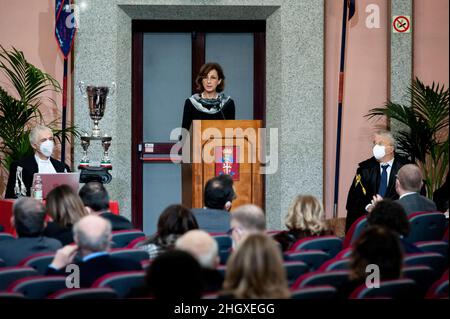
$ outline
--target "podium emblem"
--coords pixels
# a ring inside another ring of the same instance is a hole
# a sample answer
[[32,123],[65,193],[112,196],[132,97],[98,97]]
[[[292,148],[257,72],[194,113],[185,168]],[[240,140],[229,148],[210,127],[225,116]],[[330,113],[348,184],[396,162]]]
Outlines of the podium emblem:
[[235,146],[231,147],[226,147],[220,146],[215,148],[215,175],[218,176],[224,174],[230,175],[234,181],[239,181],[239,164],[237,159],[239,158],[239,148]]

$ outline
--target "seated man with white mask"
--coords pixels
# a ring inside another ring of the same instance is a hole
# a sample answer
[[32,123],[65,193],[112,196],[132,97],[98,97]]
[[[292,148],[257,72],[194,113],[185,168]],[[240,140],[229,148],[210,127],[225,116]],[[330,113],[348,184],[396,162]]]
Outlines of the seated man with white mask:
[[31,189],[34,173],[61,173],[69,171],[68,167],[63,163],[51,157],[54,149],[54,138],[52,130],[46,126],[38,125],[31,130],[29,138],[31,146],[34,150],[34,155],[28,156],[18,161],[12,163],[10,167],[8,181],[5,196],[5,198],[15,198],[23,196],[31,196]]
[[359,163],[355,176],[349,190],[346,207],[347,211],[346,224],[346,232],[350,229],[351,225],[360,217],[367,213],[378,198],[387,198],[393,200],[397,200],[399,196],[396,191],[395,186],[396,176],[400,168],[404,165],[410,162],[406,159],[401,157],[395,153],[395,139],[389,131],[381,130],[374,133],[373,146],[373,157]]

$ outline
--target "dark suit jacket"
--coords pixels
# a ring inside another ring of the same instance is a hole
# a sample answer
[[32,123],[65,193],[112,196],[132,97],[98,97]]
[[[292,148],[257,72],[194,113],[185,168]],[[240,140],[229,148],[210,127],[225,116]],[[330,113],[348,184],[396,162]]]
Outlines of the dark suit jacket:
[[[370,203],[374,195],[378,194],[381,175],[380,172],[380,163],[373,157],[360,163],[349,190],[346,207],[347,211],[346,228],[346,233],[351,226],[358,218],[366,213],[365,207]],[[384,198],[388,198],[394,200],[398,199],[399,197],[395,190],[395,181],[398,170],[404,165],[410,163],[408,160],[396,155],[395,156],[389,176],[388,186]],[[357,184],[357,176],[360,175],[361,182]],[[363,188],[366,190],[364,194]]]
[[[95,281],[95,280],[106,274],[113,272],[127,271],[142,270],[142,266],[137,262],[133,260],[123,259],[125,258],[112,257],[108,255],[103,255],[101,256],[95,257],[85,262],[81,261],[82,262],[75,263],[79,266],[80,274],[80,287],[89,288]],[[56,270],[50,267],[48,267],[46,274],[49,275],[69,275],[65,271],[65,269]]]
[[61,243],[58,240],[41,236],[42,237],[23,237],[16,239],[12,240],[0,241],[0,259],[4,259],[6,266],[14,266],[18,265],[21,261],[30,256],[34,254],[41,253],[55,252],[58,249],[62,247]]
[[[27,192],[27,197],[31,196],[30,191],[32,184],[34,173],[38,173],[38,165],[33,154],[20,160],[12,163],[9,170],[9,174],[7,186],[5,194],[5,198],[16,198],[14,191],[15,184],[16,180],[16,174],[18,165],[23,168],[22,174],[22,178]],[[51,162],[57,173],[61,173],[65,171],[65,170],[70,171],[68,167],[63,163],[51,157],[50,158]]]
[[397,201],[398,203],[402,205],[408,215],[409,215],[415,212],[430,211],[435,211],[437,210],[436,205],[434,202],[423,196],[417,193],[415,193],[403,197]]
[[47,226],[44,230],[44,236],[58,240],[62,243],[63,246],[70,244],[74,242],[73,237],[72,227],[63,227],[58,224],[55,222],[48,222]]
[[98,215],[100,216],[110,221],[110,222],[112,226],[112,231],[127,230],[129,230],[134,229],[133,225],[129,220],[122,216],[116,215],[110,212],[105,212]]
[[214,233],[217,232],[222,233],[227,232],[230,228],[230,221],[231,217],[229,212],[224,210],[212,209],[208,208],[204,209],[195,208],[191,210],[196,219],[200,229],[210,233]]

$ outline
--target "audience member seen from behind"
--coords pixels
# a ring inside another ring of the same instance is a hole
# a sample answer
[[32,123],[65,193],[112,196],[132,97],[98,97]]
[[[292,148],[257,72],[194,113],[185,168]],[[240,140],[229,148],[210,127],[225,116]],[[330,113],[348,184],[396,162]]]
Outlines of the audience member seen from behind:
[[80,283],[80,287],[90,287],[96,279],[106,274],[114,272],[138,270],[142,270],[142,266],[137,262],[133,260],[117,257],[110,256],[108,252],[112,236],[111,233],[111,225],[109,221],[96,215],[88,215],[75,224],[73,229],[75,245],[68,245],[58,250],[52,262],[49,266],[47,272],[48,275],[62,275],[66,276],[65,267],[70,264],[74,264],[74,259],[77,253],[78,253],[82,261],[75,263],[79,267]]
[[312,237],[328,235],[332,235],[332,232],[327,229],[324,217],[324,212],[322,204],[313,196],[309,195],[298,195],[292,203],[285,219],[285,225],[289,229],[274,236],[274,239],[280,243],[283,251],[289,250],[296,241],[308,237]]
[[417,165],[412,164],[408,164],[403,166],[398,172],[396,179],[396,185],[395,183],[396,190],[400,197],[397,202],[402,205],[407,215],[409,215],[415,212],[433,211],[437,210],[435,203],[424,196],[420,195],[423,184],[423,180],[421,170]]
[[377,265],[379,268],[380,280],[399,279],[402,271],[403,257],[403,250],[397,234],[385,227],[379,226],[370,226],[362,232],[360,236],[355,243],[353,247],[351,256],[349,281],[343,284],[338,287],[338,298],[348,298],[355,289],[366,283],[366,276],[374,271],[369,271],[367,265]]
[[109,195],[106,189],[102,183],[96,182],[89,182],[84,185],[79,191],[79,195],[82,201],[88,212],[92,214],[96,214],[110,221],[112,226],[112,231],[126,230],[130,230],[134,228],[132,224],[129,220],[122,216],[116,215],[109,211]]
[[230,222],[230,214],[229,212],[232,206],[232,202],[236,197],[231,176],[223,174],[210,179],[205,185],[204,200],[205,208],[194,208],[192,211],[196,218],[200,228],[210,233],[219,232],[225,233],[229,230]]
[[219,265],[220,259],[218,255],[218,245],[215,239],[211,237],[208,233],[202,230],[191,230],[176,240],[175,247],[176,249],[186,251],[196,258],[202,268],[202,273],[204,284],[204,292],[211,293],[221,290],[223,281],[224,278],[216,268]]
[[254,233],[247,236],[240,244],[230,257],[227,263],[227,267],[222,294],[222,298],[251,299],[275,299],[290,298],[290,293],[283,263],[279,248],[273,239],[264,234],[258,234]]
[[198,225],[194,216],[190,210],[184,206],[176,204],[178,205],[169,205],[161,214],[158,221],[157,232],[137,247],[148,252],[150,259],[156,258],[160,253],[173,248],[177,239],[189,230],[198,229]]
[[149,296],[162,300],[193,300],[200,299],[203,291],[203,287],[201,267],[197,260],[190,254],[184,251],[172,250],[161,254],[155,259],[147,270],[146,283]]
[[80,198],[72,189],[72,188],[66,185],[60,185],[48,193],[46,200],[46,214],[51,217],[52,221],[48,223],[44,231],[45,236],[59,240],[63,245],[67,245],[73,242],[72,226],[84,216],[88,214]]
[[15,228],[18,238],[13,240],[8,240],[0,241],[0,258],[5,262],[5,266],[16,266],[24,259],[34,254],[54,252],[62,246],[58,240],[43,236],[43,232],[45,225],[45,213],[43,205],[39,201],[26,197],[22,197],[15,202],[13,206],[13,215],[11,219],[11,223]]
[[386,227],[398,234],[399,238],[404,250],[406,254],[413,253],[418,253],[423,252],[413,244],[409,242],[404,238],[409,234],[410,230],[410,224],[407,216],[402,206],[397,202],[387,199],[385,199],[376,203],[374,207],[367,217],[368,224],[372,226],[377,225]]
[[230,230],[232,239],[232,243],[234,248],[247,236],[254,233],[264,233],[266,230],[266,222],[264,213],[261,208],[255,205],[250,204],[240,206],[235,210],[232,213],[230,225]]

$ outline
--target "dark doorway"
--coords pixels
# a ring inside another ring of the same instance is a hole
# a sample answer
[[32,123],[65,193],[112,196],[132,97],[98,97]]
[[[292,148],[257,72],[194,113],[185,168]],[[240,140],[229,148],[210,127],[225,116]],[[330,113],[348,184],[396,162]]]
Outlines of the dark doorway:
[[[131,168],[132,180],[132,220],[135,226],[149,233],[155,232],[157,219],[163,207],[176,202],[181,202],[181,165],[172,163],[168,154],[174,142],[169,140],[169,133],[172,128],[180,126],[184,100],[196,92],[195,79],[200,68],[205,62],[215,61],[223,64],[231,93],[225,87],[225,92],[233,97],[233,93],[239,97],[242,104],[236,103],[236,119],[259,119],[265,121],[265,21],[189,21],[137,20],[132,23],[132,140]],[[239,55],[247,62],[241,61]]]

